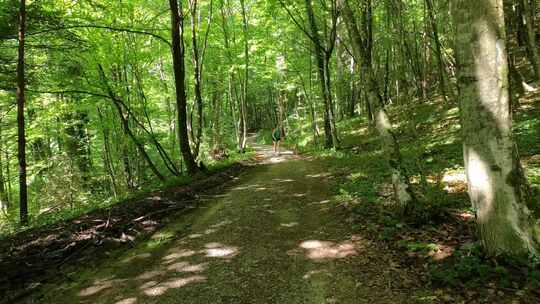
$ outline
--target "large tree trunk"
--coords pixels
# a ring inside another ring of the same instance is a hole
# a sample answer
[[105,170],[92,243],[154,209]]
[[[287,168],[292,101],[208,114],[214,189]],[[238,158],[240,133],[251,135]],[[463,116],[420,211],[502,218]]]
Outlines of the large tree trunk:
[[20,221],[21,225],[28,225],[28,206],[27,183],[26,145],[25,124],[25,118],[24,113],[25,101],[25,41],[26,19],[26,5],[25,0],[20,0],[19,21],[19,39],[18,52],[17,75],[17,114],[18,136],[18,150],[19,172],[19,195]]
[[185,87],[185,64],[184,60],[185,56],[185,51],[183,37],[183,14],[180,13],[181,5],[179,7],[178,0],[169,0],[171,15],[171,28],[173,67],[175,80],[177,107],[177,130],[180,143],[180,149],[189,175],[195,175],[199,170],[190,148],[187,126],[187,107]]
[[530,194],[526,179],[520,164],[516,146],[512,134],[512,121],[509,102],[508,85],[508,69],[502,0],[457,0],[453,9],[453,14],[457,28],[457,41],[456,50],[459,69],[458,78],[460,93],[460,101],[465,165],[468,181],[469,195],[476,213],[479,236],[488,255],[526,255],[538,253],[539,244],[533,228],[534,220],[527,206]]

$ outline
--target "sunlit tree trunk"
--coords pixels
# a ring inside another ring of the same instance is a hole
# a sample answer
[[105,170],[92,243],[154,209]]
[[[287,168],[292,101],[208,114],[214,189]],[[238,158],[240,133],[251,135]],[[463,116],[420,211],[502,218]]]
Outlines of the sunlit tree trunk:
[[508,85],[508,69],[502,0],[456,0],[453,9],[454,18],[457,28],[457,42],[456,49],[459,71],[458,76],[465,165],[468,181],[469,195],[476,213],[479,236],[488,255],[527,255],[538,252],[538,240],[534,232],[534,220],[527,205],[530,198],[530,192],[519,159],[516,146],[512,134],[512,120],[509,102]]
[[246,147],[247,131],[247,111],[246,106],[248,95],[249,73],[249,42],[248,23],[247,19],[245,2],[244,0],[240,0],[241,6],[242,18],[243,24],[242,28],[244,36],[244,57],[245,62],[244,75],[244,80],[242,86],[242,94],[240,108],[241,122],[241,130],[242,134],[241,138],[240,151],[244,152]]
[[[384,107],[384,103],[378,89],[370,57],[371,50],[364,46],[362,35],[357,25],[352,11],[347,0],[343,0],[342,6],[343,16],[353,42],[353,50],[358,61],[362,62],[361,68],[364,72],[362,76],[366,78],[365,82],[368,96],[366,101],[370,111],[374,110],[375,126],[381,138],[384,151],[389,165],[391,169],[394,198],[401,212],[405,213],[411,208],[412,204],[415,200],[414,195],[411,189],[408,177],[403,168],[400,148],[389,117]],[[369,34],[364,34],[365,37],[369,37]]]
[[18,150],[19,172],[19,197],[20,221],[21,225],[28,225],[28,206],[27,183],[26,145],[25,122],[24,110],[25,106],[25,87],[26,83],[25,76],[25,42],[26,20],[26,4],[25,0],[20,0],[19,19],[19,35],[17,71],[17,114],[18,136]]
[[189,175],[193,175],[197,173],[199,169],[192,154],[187,129],[187,107],[185,87],[185,64],[184,60],[185,56],[185,51],[183,37],[183,13],[181,12],[182,6],[178,4],[178,0],[169,0],[171,15],[171,28],[173,67],[175,82],[177,105],[177,130],[180,143],[180,149]]

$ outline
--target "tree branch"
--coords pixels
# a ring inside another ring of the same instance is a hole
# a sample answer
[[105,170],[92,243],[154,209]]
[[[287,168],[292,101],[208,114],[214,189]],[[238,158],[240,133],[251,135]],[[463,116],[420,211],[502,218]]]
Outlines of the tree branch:
[[318,44],[318,46],[322,48],[323,47],[319,44],[321,43],[317,43],[313,36],[300,24],[289,9],[283,1],[284,0],[279,0],[279,1],[281,5],[286,11],[289,16],[295,24],[314,44]]
[[[170,47],[172,46],[171,42],[170,42],[165,38],[157,34],[156,34],[142,30],[124,28],[120,28],[104,25],[93,25],[89,24],[87,25],[72,25],[61,27],[52,28],[28,33],[27,36],[37,35],[52,32],[80,28],[87,28],[102,29],[115,32],[125,32],[137,34],[148,35],[157,39],[165,43]],[[15,36],[5,36],[0,39],[13,39],[18,38]]]

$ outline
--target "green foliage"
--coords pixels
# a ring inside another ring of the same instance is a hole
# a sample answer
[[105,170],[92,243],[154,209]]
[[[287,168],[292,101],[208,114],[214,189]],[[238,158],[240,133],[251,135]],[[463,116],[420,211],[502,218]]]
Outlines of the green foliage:
[[[61,182],[53,181],[48,181],[49,185],[54,185],[55,188],[48,188],[47,192],[43,193],[43,206],[53,206],[53,208],[49,207],[45,207],[40,210],[31,210],[31,226],[20,227],[18,220],[18,208],[11,208],[8,213],[3,216],[0,222],[0,238],[28,229],[44,226],[60,221],[67,221],[96,210],[110,207],[117,204],[121,204],[126,201],[130,201],[148,196],[148,194],[164,188],[175,187],[188,184],[194,180],[186,175],[178,177],[170,178],[164,183],[157,182],[153,184],[149,184],[143,188],[115,197],[109,196],[108,192],[103,192],[102,196],[89,194],[85,197],[73,198],[75,197],[66,197],[66,192],[61,190],[65,189]],[[240,162],[253,157],[253,153],[250,151],[241,154],[235,153],[227,160],[213,163],[208,169],[209,174],[222,171]],[[68,193],[81,195],[77,188],[72,186],[72,191]],[[55,198],[59,200],[52,203],[45,200]],[[69,182],[73,179],[64,179],[65,182]],[[59,201],[64,198],[67,201]],[[30,206],[36,208],[35,204]]]

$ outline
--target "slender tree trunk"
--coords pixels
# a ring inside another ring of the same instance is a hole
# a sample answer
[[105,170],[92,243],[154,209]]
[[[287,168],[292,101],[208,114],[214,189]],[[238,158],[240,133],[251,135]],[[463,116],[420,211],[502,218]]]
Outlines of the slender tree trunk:
[[213,119],[212,126],[212,150],[215,152],[221,150],[221,113],[222,115],[221,106],[221,100],[218,98],[221,96],[221,92],[216,89],[213,93],[212,98]]
[[394,198],[400,210],[403,214],[408,212],[411,207],[413,202],[416,200],[410,186],[409,180],[402,165],[402,160],[399,145],[389,117],[384,107],[384,103],[378,89],[376,80],[370,59],[371,50],[364,48],[361,34],[347,0],[344,0],[342,5],[343,17],[352,38],[353,44],[353,50],[358,61],[363,63],[362,69],[366,78],[367,93],[368,97],[366,101],[370,113],[375,107],[375,126],[381,138],[383,146],[389,165],[391,169]]
[[331,135],[332,139],[332,148],[339,148],[339,140],[335,123],[334,103],[332,96],[331,73],[330,67],[331,53],[327,53],[325,60],[325,88],[327,96],[327,100],[326,104],[328,105],[328,118],[330,126]]
[[[64,123],[66,126],[64,130],[65,135],[65,146],[67,154],[76,166],[82,178],[82,186],[87,188],[91,170],[90,142],[90,138],[87,132],[88,114],[78,109],[68,106],[68,111],[63,116]],[[63,96],[59,97],[63,101],[65,100]],[[68,103],[74,102],[72,100],[68,99]]]
[[329,64],[326,60],[325,51],[321,41],[311,0],[305,0],[305,5],[308,17],[308,21],[310,28],[310,32],[315,52],[315,56],[317,64],[317,68],[325,109],[324,117],[325,143],[325,148],[330,148],[337,147],[338,142],[334,142],[335,132],[333,132],[332,121],[332,115],[333,113],[330,88],[329,84],[330,80],[326,78],[330,76],[327,70]]
[[356,64],[353,57],[352,59],[351,57],[350,76],[350,80],[351,78],[350,85],[350,96],[348,112],[348,116],[351,118],[355,117],[356,113],[356,107],[357,101],[360,97],[360,92],[358,86],[358,82],[355,76],[356,72]]
[[445,102],[447,102],[446,90],[445,77],[446,72],[442,55],[441,46],[438,29],[437,22],[435,18],[435,13],[432,0],[425,0],[426,4],[433,35],[433,39],[435,44],[435,50],[437,61],[438,70],[439,86],[442,96]]
[[536,79],[540,81],[540,53],[536,41],[536,34],[534,22],[534,17],[536,13],[534,9],[535,5],[530,2],[532,0],[519,0],[522,7],[521,14],[521,21],[526,31],[526,43],[529,56],[528,56],[534,70]]
[[236,112],[237,114],[236,105],[236,100],[234,91],[235,91],[234,87],[236,86],[234,83],[234,73],[231,73],[231,74],[228,80],[228,99],[230,107],[232,123],[235,131],[235,136],[236,142],[238,147],[240,147],[240,131],[237,122]]
[[460,103],[465,165],[468,181],[469,195],[476,213],[479,236],[486,251],[491,255],[523,255],[538,254],[539,245],[538,238],[534,231],[534,219],[527,205],[530,199],[529,188],[521,166],[512,133],[512,121],[509,102],[508,85],[508,70],[504,21],[502,0],[457,0],[453,8],[453,14],[457,28],[456,50],[459,70],[458,76],[460,95]]
[[[339,119],[343,119],[345,115],[345,109],[349,109],[349,98],[350,94],[347,94],[347,79],[345,79],[346,71],[346,66],[345,49],[342,42],[343,38],[339,32],[336,44],[336,95],[337,99],[336,104],[340,105]],[[340,29],[341,32],[341,26]]]
[[240,152],[244,152],[246,147],[247,131],[247,113],[246,105],[248,97],[249,71],[249,39],[248,24],[246,11],[245,0],[240,0],[242,12],[243,27],[242,27],[244,35],[244,54],[245,60],[244,79],[242,87],[242,95],[240,109],[241,107],[242,131],[242,140],[240,148]]
[[187,129],[187,107],[185,87],[185,64],[184,60],[185,56],[185,52],[183,36],[183,13],[179,10],[183,9],[180,1],[180,7],[177,0],[169,0],[171,15],[171,24],[173,68],[174,72],[177,104],[177,130],[180,143],[180,149],[189,175],[195,175],[199,170],[191,151]]
[[[160,81],[162,85],[165,95],[165,101],[167,112],[167,119],[169,131],[169,136],[171,156],[175,161],[177,159],[176,148],[177,133],[176,132],[176,125],[174,117],[174,110],[172,105],[168,87],[167,82],[165,79],[165,74],[163,66],[163,59],[160,54],[160,65],[159,63],[160,71]],[[178,165],[177,161],[176,163],[177,167]]]
[[107,90],[107,92],[112,101],[117,111],[122,124],[123,131],[132,141],[137,148],[138,151],[156,177],[164,182],[165,178],[159,171],[144,148],[144,144],[140,142],[130,128],[129,121],[124,112],[122,108],[122,104],[118,98],[115,95],[107,81],[104,70],[100,64],[99,66],[99,70]]
[[[228,99],[230,107],[231,112],[231,116],[235,133],[235,137],[238,149],[242,151],[242,144],[244,141],[245,136],[242,136],[244,128],[242,128],[242,122],[245,116],[242,115],[242,102],[237,93],[237,85],[235,79],[235,71],[231,71],[228,81]],[[230,65],[234,65],[234,60],[233,55],[231,51],[231,45],[229,39],[229,34],[226,20],[227,16],[225,10],[225,1],[222,1],[220,8],[222,20],[222,28],[224,40],[225,52],[227,56],[229,66]],[[239,118],[236,117],[237,111],[238,110]],[[234,34],[233,36],[233,44],[234,42]]]
[[27,182],[26,146],[25,121],[24,111],[25,105],[25,89],[26,84],[25,75],[25,42],[26,20],[26,0],[20,0],[19,21],[19,34],[17,73],[17,114],[18,136],[18,150],[19,172],[19,196],[20,218],[20,223],[24,226],[28,224],[28,205]]
[[[4,157],[6,166],[6,178],[5,176],[7,187],[7,199],[10,203],[14,200],[12,196],[13,189],[11,180],[12,180],[11,176],[10,161],[10,155],[8,151],[8,149],[5,149]],[[11,207],[11,203],[10,205],[7,207]]]
[[4,149],[2,133],[2,128],[1,124],[2,122],[0,119],[0,211],[3,210],[7,210],[9,207],[9,200],[8,193],[6,189],[6,181],[4,175],[4,166],[9,166],[9,165],[6,158],[6,162],[4,162],[2,150]]
[[131,162],[129,155],[130,155],[130,151],[129,147],[128,142],[123,142],[120,147],[121,151],[121,155],[125,177],[126,184],[127,188],[131,190],[136,188],[136,183],[133,174]]
[[[194,141],[193,154],[194,158],[198,158],[203,134],[203,111],[202,88],[203,58],[204,52],[201,54],[197,37],[199,29],[198,13],[198,0],[190,0],[191,24],[192,39],[193,63],[194,75],[193,73],[194,81],[194,87],[195,101],[197,109],[197,131],[194,137],[193,136]],[[210,28],[210,21],[212,12],[210,7],[210,14],[208,28]],[[206,38],[203,47],[203,51],[206,47]],[[212,5],[212,0],[209,4]],[[204,36],[208,38],[208,35]]]
[[148,124],[148,128],[139,120],[127,104],[120,100],[116,101],[125,109],[128,115],[143,132],[147,134],[157,150],[163,162],[166,167],[173,175],[178,176],[181,174],[165,149],[161,144],[157,138],[154,132],[152,125],[152,121],[148,112],[147,105],[148,104],[141,81],[140,77],[138,74],[138,70],[134,64],[134,74],[138,89],[140,98],[142,102],[144,115]]
[[115,198],[118,196],[118,192],[117,187],[116,178],[114,173],[115,171],[113,167],[111,151],[110,146],[110,131],[108,126],[105,121],[101,108],[97,106],[97,111],[99,119],[101,126],[103,139],[104,153],[103,151],[104,166],[109,176],[111,184],[111,189]]

